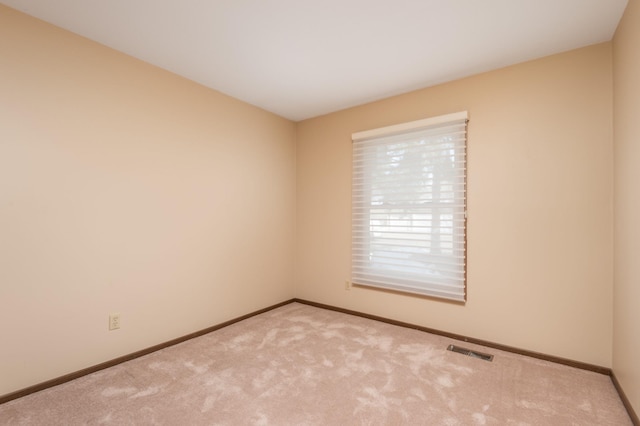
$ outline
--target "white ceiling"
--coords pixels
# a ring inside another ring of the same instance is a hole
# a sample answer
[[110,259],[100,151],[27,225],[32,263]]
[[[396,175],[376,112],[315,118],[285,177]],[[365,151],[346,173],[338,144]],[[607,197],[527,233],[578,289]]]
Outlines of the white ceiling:
[[628,0],[153,0],[0,0],[4,4],[227,94],[295,121],[532,59],[611,40]]

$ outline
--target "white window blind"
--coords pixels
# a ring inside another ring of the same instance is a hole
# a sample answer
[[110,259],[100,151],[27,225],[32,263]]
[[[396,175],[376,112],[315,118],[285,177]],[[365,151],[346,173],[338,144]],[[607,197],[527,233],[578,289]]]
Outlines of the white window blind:
[[407,292],[458,301],[466,301],[466,134],[467,112],[462,112],[353,134],[352,221],[352,283]]

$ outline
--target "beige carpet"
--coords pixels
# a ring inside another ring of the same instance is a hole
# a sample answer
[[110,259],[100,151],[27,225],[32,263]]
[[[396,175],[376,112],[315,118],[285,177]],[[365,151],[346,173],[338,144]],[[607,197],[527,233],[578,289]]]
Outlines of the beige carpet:
[[[608,376],[455,341],[442,337],[304,305],[292,303],[198,338],[0,406],[0,425],[406,425],[632,425]],[[451,343],[494,354],[492,363],[445,350]]]

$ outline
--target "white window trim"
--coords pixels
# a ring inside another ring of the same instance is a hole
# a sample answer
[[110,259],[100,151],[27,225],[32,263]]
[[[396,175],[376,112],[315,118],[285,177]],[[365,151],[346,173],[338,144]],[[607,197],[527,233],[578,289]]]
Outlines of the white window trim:
[[445,123],[460,120],[468,120],[468,111],[463,111],[461,112],[453,113],[414,121],[375,129],[358,132],[352,134],[352,140],[353,142],[380,137],[389,136],[400,133],[418,130]]

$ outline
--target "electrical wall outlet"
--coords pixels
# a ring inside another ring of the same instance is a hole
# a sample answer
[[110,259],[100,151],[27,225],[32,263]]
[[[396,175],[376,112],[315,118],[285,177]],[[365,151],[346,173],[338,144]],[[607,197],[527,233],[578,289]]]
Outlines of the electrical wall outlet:
[[347,280],[346,282],[345,280],[345,290],[350,290],[351,288],[351,282]]
[[109,316],[109,330],[115,330],[120,328],[121,324],[120,317],[120,313],[111,313]]

